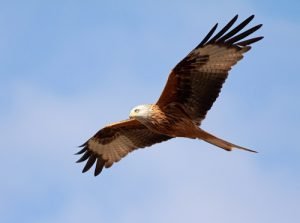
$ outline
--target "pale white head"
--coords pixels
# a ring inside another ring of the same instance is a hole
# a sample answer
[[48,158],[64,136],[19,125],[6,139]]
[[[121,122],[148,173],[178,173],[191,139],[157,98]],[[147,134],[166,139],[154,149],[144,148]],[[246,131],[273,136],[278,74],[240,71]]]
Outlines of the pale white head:
[[151,110],[151,105],[147,104],[149,105],[139,105],[133,108],[130,112],[130,113],[129,117],[132,118],[136,118],[137,120],[146,119],[149,117]]

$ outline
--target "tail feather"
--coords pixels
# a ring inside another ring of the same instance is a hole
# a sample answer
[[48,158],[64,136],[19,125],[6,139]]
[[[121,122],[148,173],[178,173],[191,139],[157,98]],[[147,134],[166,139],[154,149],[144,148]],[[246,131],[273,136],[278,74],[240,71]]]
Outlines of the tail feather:
[[257,151],[252,150],[236,145],[219,138],[201,129],[200,128],[197,134],[197,138],[198,138],[216,146],[228,151],[230,151],[235,148],[251,152],[257,153]]

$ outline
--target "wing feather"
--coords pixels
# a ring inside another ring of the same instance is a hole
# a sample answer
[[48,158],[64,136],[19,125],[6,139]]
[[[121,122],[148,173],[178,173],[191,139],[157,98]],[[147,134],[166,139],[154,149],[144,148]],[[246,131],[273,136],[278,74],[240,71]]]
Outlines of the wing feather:
[[89,157],[89,158],[83,170],[82,171],[83,173],[89,170],[94,164],[96,160],[96,155],[95,154],[91,154]]
[[102,171],[103,168],[105,164],[105,161],[101,158],[103,157],[99,157],[98,156],[97,161],[94,173],[95,176],[99,175]]
[[129,153],[136,149],[145,147],[171,139],[171,137],[165,135],[159,134],[153,132],[136,120],[130,119],[109,125],[105,127],[99,131],[90,139],[82,145],[83,149],[80,150],[77,154],[83,154],[81,158],[76,162],[82,162],[88,160],[83,170],[83,173],[87,171],[96,163],[94,174],[96,176],[101,173],[103,167],[107,168],[111,167],[114,163],[119,161]]
[[240,31],[249,24],[254,17],[254,15],[252,15],[249,17],[233,29],[229,32],[217,40],[215,41],[221,43],[227,40],[227,39],[232,37]]
[[237,15],[232,19],[230,19],[232,20],[220,30],[209,42],[209,43],[213,43],[219,38],[225,34],[232,26],[236,21],[238,19],[238,15]]
[[156,104],[162,109],[167,109],[169,104],[174,103],[179,104],[190,117],[199,125],[205,117],[207,112],[212,106],[218,96],[232,66],[242,59],[244,53],[251,49],[251,44],[262,39],[264,37],[256,37],[249,39],[244,39],[259,29],[262,25],[257,25],[239,34],[251,21],[255,17],[252,15],[245,20],[230,31],[229,30],[237,20],[238,16],[236,16],[223,28],[215,35],[213,36],[217,26],[215,25],[197,47],[188,54],[184,59],[179,62],[171,72],[169,76],[165,87],[161,95]]

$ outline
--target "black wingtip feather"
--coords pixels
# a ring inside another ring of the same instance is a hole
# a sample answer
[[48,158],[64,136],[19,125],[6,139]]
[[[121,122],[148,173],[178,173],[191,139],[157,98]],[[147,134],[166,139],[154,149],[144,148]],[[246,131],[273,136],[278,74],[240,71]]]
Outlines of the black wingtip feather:
[[235,36],[231,38],[226,41],[227,44],[234,44],[236,42],[241,40],[250,35],[256,31],[261,28],[262,24],[258,24],[260,25],[257,25],[243,32],[238,35]]
[[84,161],[90,157],[91,153],[90,151],[86,151],[80,159],[75,162],[78,163],[79,163]]
[[234,45],[242,46],[246,46],[254,43],[259,41],[265,37],[261,36],[259,37],[257,37],[243,41],[237,43]]
[[230,28],[234,25],[238,18],[238,14],[237,14],[216,34],[212,37],[212,36],[215,31],[217,27],[217,24],[214,26],[201,42],[195,49],[202,47],[205,45],[212,44],[224,44],[229,46],[234,45],[240,47],[244,47],[256,42],[262,39],[264,37],[257,37],[246,40],[242,40],[253,33],[262,27],[262,24],[257,25],[237,35],[236,34],[238,33],[254,19],[255,15],[250,16],[234,28],[233,29],[229,31]]
[[95,168],[94,175],[95,177],[99,175],[102,171],[105,164],[105,161],[101,158],[103,157],[99,157],[97,160],[96,166]]
[[208,44],[213,43],[225,33],[229,30],[236,21],[238,19],[238,15],[237,15],[231,19],[218,33],[208,42]]
[[85,166],[82,171],[82,173],[86,172],[87,171],[92,167],[95,162],[97,158],[93,153],[89,158]]
[[217,40],[216,42],[223,42],[232,37],[237,33],[242,30],[245,26],[251,22],[252,19],[253,21],[254,15],[253,15],[249,17],[233,29],[229,32]]
[[196,49],[204,45],[209,39],[213,34],[215,31],[218,25],[218,23],[216,23],[206,36],[204,38],[198,45],[196,48]]
[[83,145],[78,146],[79,148],[82,147],[86,146],[88,142],[88,141],[82,144]]
[[73,155],[79,155],[83,153],[87,150],[87,147],[85,147],[78,152]]

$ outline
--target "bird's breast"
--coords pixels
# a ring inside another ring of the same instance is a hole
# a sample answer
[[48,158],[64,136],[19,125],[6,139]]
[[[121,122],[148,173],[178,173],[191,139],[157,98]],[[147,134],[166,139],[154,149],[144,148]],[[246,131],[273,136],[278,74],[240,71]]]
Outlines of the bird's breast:
[[194,134],[196,126],[195,125],[191,120],[184,117],[177,117],[166,114],[161,114],[157,115],[157,114],[148,119],[146,123],[144,123],[149,129],[157,133],[167,135],[173,137],[184,137],[195,138],[190,136],[194,135]]

